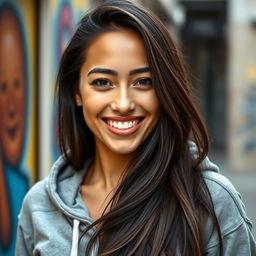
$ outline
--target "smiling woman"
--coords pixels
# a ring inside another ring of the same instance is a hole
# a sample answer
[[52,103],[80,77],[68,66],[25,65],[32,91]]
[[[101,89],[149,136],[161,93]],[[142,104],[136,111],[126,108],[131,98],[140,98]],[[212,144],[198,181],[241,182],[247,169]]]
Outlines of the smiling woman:
[[218,173],[218,167],[207,159],[208,145],[207,132],[194,104],[185,70],[179,53],[164,25],[153,15],[145,9],[125,0],[106,0],[102,5],[85,15],[62,57],[57,80],[57,90],[59,109],[59,129],[61,150],[63,154],[54,165],[48,177],[34,186],[25,199],[20,217],[16,255],[111,255],[116,256],[139,255],[151,256],[166,255],[198,256],[203,255],[252,255],[256,253],[254,240],[251,233],[251,224],[247,217],[241,200],[233,186],[227,179]]

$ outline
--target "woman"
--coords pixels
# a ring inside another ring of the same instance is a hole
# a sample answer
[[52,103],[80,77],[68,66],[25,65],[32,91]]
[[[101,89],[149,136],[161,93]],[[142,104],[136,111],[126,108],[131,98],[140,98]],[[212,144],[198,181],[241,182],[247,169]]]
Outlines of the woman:
[[34,186],[26,196],[20,217],[18,234],[16,255],[184,255],[255,255],[255,243],[250,230],[251,224],[246,216],[243,205],[236,191],[226,178],[218,174],[218,168],[207,159],[208,144],[207,133],[192,100],[189,83],[179,54],[166,29],[157,18],[142,8],[135,5],[129,1],[107,1],[84,17],[63,55],[58,73],[57,86],[59,106],[59,121],[60,144],[63,155],[54,165],[48,177]]

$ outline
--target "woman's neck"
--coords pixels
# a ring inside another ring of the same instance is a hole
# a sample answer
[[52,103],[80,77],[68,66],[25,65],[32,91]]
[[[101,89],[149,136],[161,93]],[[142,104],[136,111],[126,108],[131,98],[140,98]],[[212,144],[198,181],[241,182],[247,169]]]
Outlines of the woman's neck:
[[84,180],[84,184],[97,185],[104,189],[109,191],[114,190],[122,179],[124,174],[124,172],[131,162],[134,156],[134,153],[128,154],[120,154],[112,151],[108,148],[101,142],[96,142],[96,151],[95,158]]

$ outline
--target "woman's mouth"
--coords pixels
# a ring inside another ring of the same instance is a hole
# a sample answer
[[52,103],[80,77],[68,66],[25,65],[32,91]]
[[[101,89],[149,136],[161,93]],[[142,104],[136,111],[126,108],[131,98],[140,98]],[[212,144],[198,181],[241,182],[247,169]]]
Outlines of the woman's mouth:
[[134,127],[137,123],[138,125],[139,120],[129,121],[124,122],[118,121],[107,120],[108,125],[115,128],[122,129],[128,129]]
[[133,133],[138,130],[141,125],[143,120],[144,120],[144,117],[112,117],[114,118],[108,117],[110,118],[103,118],[104,123],[106,124],[108,129],[113,133],[119,135],[129,135]]

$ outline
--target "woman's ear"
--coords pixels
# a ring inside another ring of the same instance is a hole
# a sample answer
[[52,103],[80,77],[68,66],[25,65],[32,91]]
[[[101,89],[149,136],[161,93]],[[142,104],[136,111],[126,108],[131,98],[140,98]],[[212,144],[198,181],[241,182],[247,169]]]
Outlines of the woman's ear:
[[76,105],[78,106],[82,106],[82,100],[80,95],[78,94],[80,93],[76,93],[75,97]]

